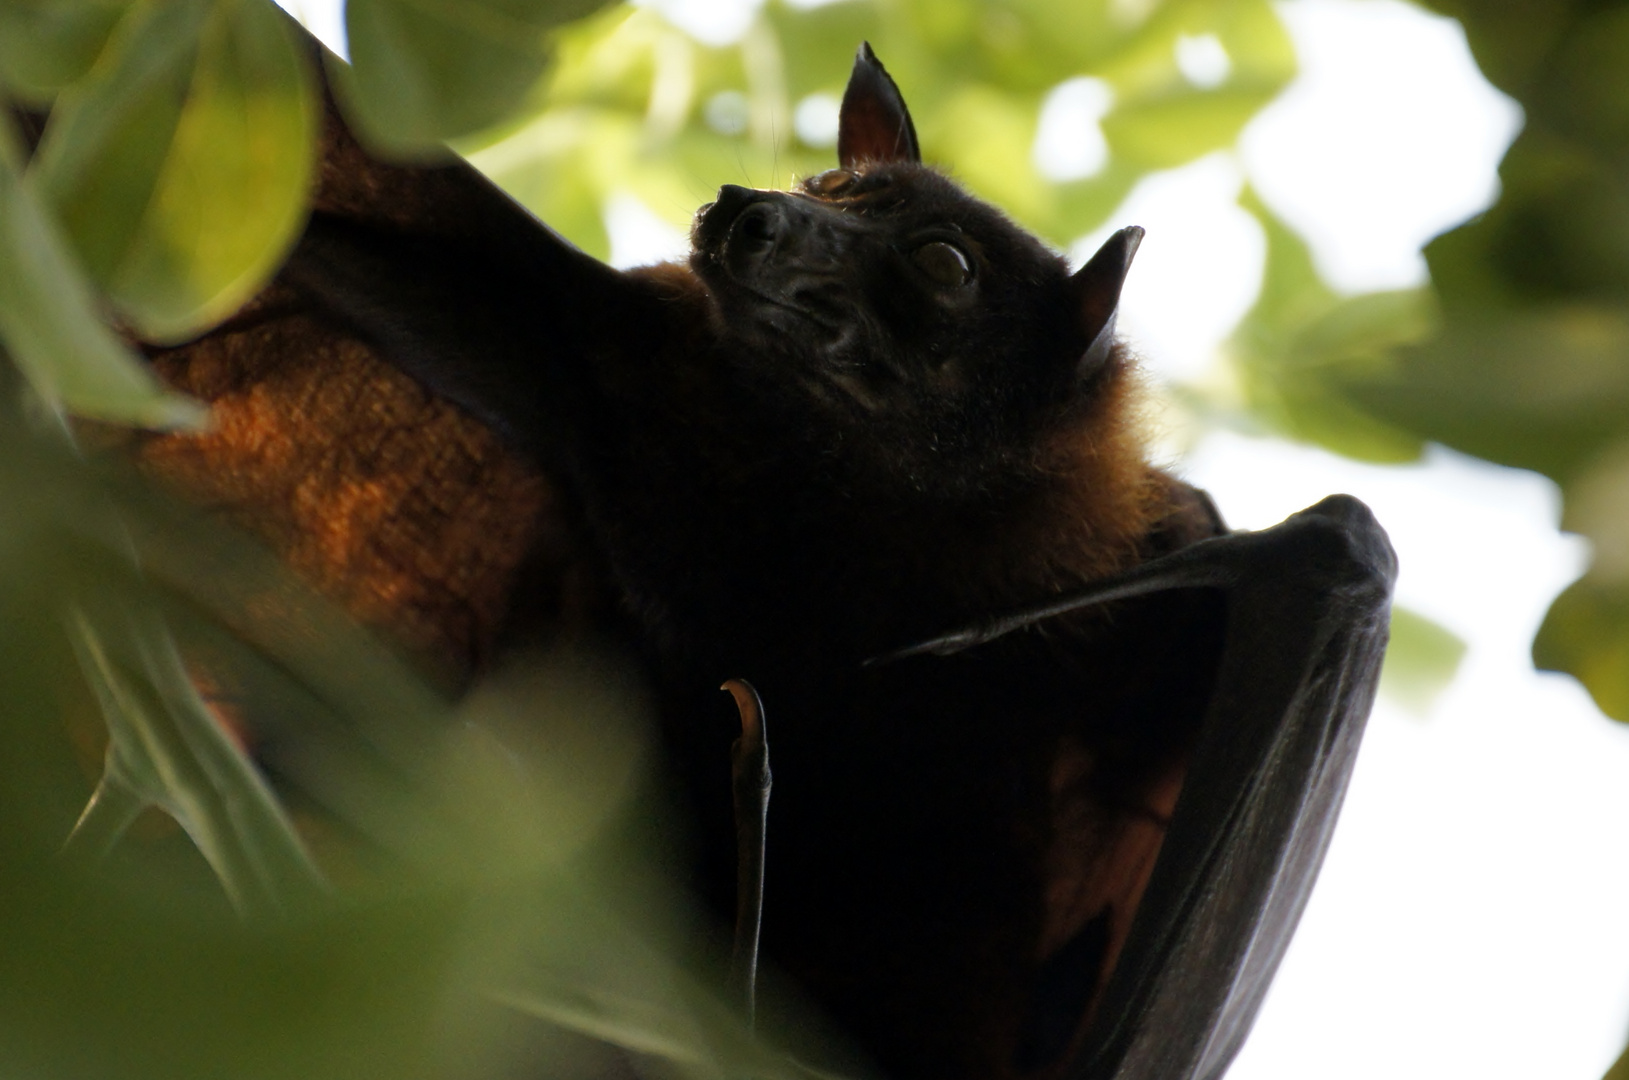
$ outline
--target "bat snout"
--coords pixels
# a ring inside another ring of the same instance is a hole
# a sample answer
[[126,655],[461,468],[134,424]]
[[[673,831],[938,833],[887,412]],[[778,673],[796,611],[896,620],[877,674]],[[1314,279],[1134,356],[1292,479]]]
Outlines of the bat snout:
[[816,207],[786,193],[723,185],[716,199],[698,210],[693,234],[694,250],[707,263],[723,268],[731,277],[777,293],[798,291],[790,286],[790,280],[807,274],[828,275],[840,266],[846,245]]
[[[720,188],[716,199],[698,208],[693,229],[693,241],[697,250],[721,256],[732,242],[758,247],[772,246],[779,229],[772,200],[774,193],[732,185],[725,185]],[[740,242],[735,238],[738,228],[741,232]]]

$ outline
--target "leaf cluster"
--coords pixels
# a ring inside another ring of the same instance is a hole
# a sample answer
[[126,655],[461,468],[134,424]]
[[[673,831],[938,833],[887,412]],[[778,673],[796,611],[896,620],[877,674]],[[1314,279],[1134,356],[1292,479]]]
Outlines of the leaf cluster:
[[[1432,297],[1362,298],[1363,303],[1401,303],[1412,308],[1413,332],[1395,338],[1363,362],[1344,364],[1327,382],[1331,402],[1389,431],[1441,442],[1493,462],[1540,471],[1561,485],[1565,500],[1564,526],[1591,539],[1596,555],[1589,573],[1557,598],[1533,646],[1537,665],[1577,675],[1606,714],[1629,721],[1629,170],[1629,12],[1620,5],[1442,0],[1432,5],[1463,22],[1474,54],[1490,81],[1523,105],[1526,126],[1500,166],[1501,196],[1492,210],[1431,242],[1425,252],[1434,284]],[[1409,329],[1408,318],[1393,321],[1395,330]]]

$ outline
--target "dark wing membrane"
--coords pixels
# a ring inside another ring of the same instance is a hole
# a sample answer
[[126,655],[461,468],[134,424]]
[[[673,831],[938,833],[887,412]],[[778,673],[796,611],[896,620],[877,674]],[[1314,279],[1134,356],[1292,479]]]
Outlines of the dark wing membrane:
[[[1077,1080],[1213,1080],[1221,1075],[1245,1038],[1307,899],[1329,840],[1373,698],[1386,639],[1395,555],[1369,510],[1351,497],[1334,496],[1266,531],[1204,537],[1203,521],[1220,524],[1203,495],[1191,491],[1159,558],[1066,596],[903,650],[889,660],[977,659],[1006,644],[1019,658],[1042,651],[1035,636],[1092,610],[1101,612],[1101,631],[1070,655],[1032,668],[1010,660],[995,667],[1001,702],[978,705],[1022,724],[1045,710],[1063,716],[1041,784],[1049,794],[1039,849],[1039,913],[1016,1001],[1018,1023],[993,1037],[999,1049],[979,1075],[1065,1076]],[[1085,677],[1032,691],[1073,662]]]
[[1307,900],[1331,835],[1374,695],[1387,637],[1389,601],[1397,566],[1389,542],[1365,506],[1351,497],[1334,496],[1268,530],[1209,540],[1136,572],[1145,587],[1209,583],[1224,590],[1228,609],[1226,639],[1214,689],[1169,830],[1130,935],[1083,1048],[1067,1075],[1084,1080],[1211,1080],[1222,1075],[1245,1038]]
[[310,222],[282,274],[283,279],[390,357],[392,363],[495,428],[511,443],[537,454],[562,441],[547,432],[551,418],[569,410],[548,404],[564,394],[581,403],[578,381],[592,376],[590,357],[597,353],[618,355],[659,348],[660,303],[648,289],[569,244],[461,159],[427,166],[384,165],[357,144],[328,95],[321,179]]

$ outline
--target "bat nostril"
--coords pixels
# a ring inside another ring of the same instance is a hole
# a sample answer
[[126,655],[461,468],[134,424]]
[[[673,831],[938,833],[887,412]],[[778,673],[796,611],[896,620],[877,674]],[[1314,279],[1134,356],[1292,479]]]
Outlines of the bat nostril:
[[760,204],[761,208],[754,208],[754,212],[749,212],[742,215],[738,227],[744,236],[752,239],[765,241],[774,239],[778,231],[769,213],[765,212],[768,208]]
[[759,255],[766,253],[772,248],[784,230],[785,219],[776,203],[761,200],[746,207],[737,217],[731,229],[730,240],[731,247],[738,247],[743,253]]

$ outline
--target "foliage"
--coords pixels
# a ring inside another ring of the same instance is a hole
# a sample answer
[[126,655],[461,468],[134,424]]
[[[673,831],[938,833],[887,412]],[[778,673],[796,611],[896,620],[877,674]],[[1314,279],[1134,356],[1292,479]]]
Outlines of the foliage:
[[1488,213],[1436,239],[1425,249],[1434,285],[1437,327],[1340,365],[1323,381],[1330,399],[1374,425],[1437,441],[1496,462],[1541,471],[1563,487],[1566,506],[1563,525],[1592,539],[1596,557],[1588,574],[1557,598],[1533,647],[1537,663],[1579,676],[1605,713],[1629,721],[1629,183],[1629,12],[1617,5],[1432,0],[1434,7],[1463,21],[1474,54],[1491,81],[1522,104],[1527,124],[1501,166],[1502,196]]
[[[560,58],[530,115],[495,144],[469,144],[474,160],[564,234],[601,257],[608,253],[600,221],[603,198],[626,189],[677,224],[724,179],[772,187],[830,167],[835,135],[812,142],[794,133],[793,108],[827,102],[833,118],[859,41],[868,39],[908,94],[926,157],[953,165],[962,182],[1059,245],[1097,227],[1141,176],[1232,145],[1244,123],[1282,88],[1295,70],[1288,38],[1265,0],[1177,0],[1139,15],[1123,4],[1022,0],[989,4],[968,0],[893,0],[799,8],[772,1],[737,45],[707,48],[647,11],[616,7],[561,34]],[[1043,99],[1058,83],[1081,76],[1101,79],[1116,103],[1103,122],[1110,164],[1098,175],[1055,184],[1042,177],[1030,152]],[[1175,59],[1178,40],[1212,35],[1232,61],[1226,82],[1206,88],[1184,76]]]
[[[853,0],[814,9],[770,2],[735,46],[698,44],[646,9],[612,8],[583,17],[583,0],[352,0],[346,18],[354,69],[306,53],[292,25],[260,0],[8,0],[0,4],[0,88],[35,111],[0,126],[0,342],[22,376],[0,386],[0,488],[9,512],[0,532],[0,679],[8,771],[0,795],[0,956],[29,980],[5,982],[0,1064],[45,1075],[116,1069],[123,1075],[490,1074],[512,1059],[549,1060],[562,1075],[593,1074],[605,1052],[570,1031],[618,1045],[685,1075],[808,1076],[809,1069],[753,1040],[696,979],[695,928],[650,871],[639,702],[616,698],[615,658],[552,655],[459,710],[241,542],[89,461],[67,441],[61,413],[151,427],[199,424],[200,410],[158,387],[126,341],[184,341],[231,312],[263,285],[299,232],[312,173],[319,64],[363,133],[385,152],[420,158],[450,138],[553,226],[604,256],[604,199],[626,190],[678,224],[724,179],[771,184],[830,165],[830,140],[794,115],[835,110],[857,41],[869,38],[908,91],[924,148],[978,192],[1059,245],[1096,228],[1141,177],[1232,145],[1244,124],[1294,73],[1290,45],[1267,0]],[[1340,300],[1318,282],[1301,242],[1247,195],[1270,238],[1267,288],[1232,344],[1248,402],[1265,425],[1374,459],[1405,459],[1431,431],[1383,402],[1399,346],[1434,334],[1438,315],[1424,292]],[[1111,91],[1103,169],[1062,182],[1045,178],[1030,153],[1042,103],[1056,85],[1084,76]],[[274,798],[219,723],[242,699],[310,747]],[[1403,683],[1426,695],[1458,661],[1454,642],[1422,620],[1402,620],[1398,639],[1415,643]],[[1421,356],[1475,331],[1454,280],[1442,246],[1443,334]],[[1177,50],[1192,40],[1213,41],[1229,62],[1220,80],[1184,76]],[[60,733],[63,716],[105,753],[95,796]],[[1616,322],[1578,323],[1579,357],[1610,367]],[[193,843],[139,816],[142,807],[161,807]],[[195,687],[230,672],[224,697],[200,696]]]

